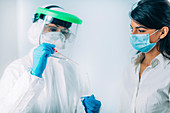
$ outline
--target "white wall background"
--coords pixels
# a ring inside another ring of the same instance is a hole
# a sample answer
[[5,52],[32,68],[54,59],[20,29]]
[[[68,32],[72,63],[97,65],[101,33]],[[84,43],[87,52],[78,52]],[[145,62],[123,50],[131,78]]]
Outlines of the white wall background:
[[77,15],[83,19],[83,24],[80,26],[77,37],[77,40],[73,49],[72,58],[78,62],[82,65],[88,69],[89,77],[91,84],[92,91],[98,99],[102,101],[102,106],[101,113],[116,113],[116,105],[118,93],[118,84],[123,70],[129,61],[129,57],[131,49],[131,46],[129,42],[129,29],[130,19],[128,15],[131,7],[135,0],[69,0],[50,0],[46,1],[34,0],[7,0],[5,1],[0,1],[0,5],[1,13],[0,11],[1,18],[0,29],[0,48],[1,52],[0,59],[0,72],[1,76],[5,68],[9,63],[15,59],[26,55],[32,46],[29,42],[27,38],[27,31],[30,26],[32,21],[32,17],[37,7],[47,4],[57,4],[63,7],[68,11],[73,13]]
[[16,25],[17,27],[16,18],[16,0],[6,0],[8,1],[2,0],[4,1],[0,1],[0,15],[1,19],[0,24],[0,75],[2,75],[2,71],[3,73],[5,67],[12,61],[17,58],[18,51],[17,44],[18,46],[16,31],[17,33]]

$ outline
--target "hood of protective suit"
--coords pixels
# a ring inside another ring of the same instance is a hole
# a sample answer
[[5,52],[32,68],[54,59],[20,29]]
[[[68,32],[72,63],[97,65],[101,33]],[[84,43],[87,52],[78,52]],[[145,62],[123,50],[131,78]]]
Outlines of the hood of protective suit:
[[[39,38],[41,31],[41,30],[43,26],[43,21],[44,20],[40,19],[38,21],[32,24],[28,31],[28,38],[31,44],[32,43],[34,45],[38,45],[39,43]],[[54,7],[56,8],[52,7],[54,8],[50,8],[50,10],[61,11],[59,12],[64,12],[69,13],[60,8]],[[59,6],[55,4],[50,4],[50,5],[46,5],[41,8],[44,8],[48,6],[53,6],[51,5],[56,6]]]
[[39,38],[41,31],[41,29],[43,25],[43,20],[41,20],[39,19],[38,21],[32,24],[28,31],[28,38],[31,44],[32,43],[34,45],[38,45],[39,43]]

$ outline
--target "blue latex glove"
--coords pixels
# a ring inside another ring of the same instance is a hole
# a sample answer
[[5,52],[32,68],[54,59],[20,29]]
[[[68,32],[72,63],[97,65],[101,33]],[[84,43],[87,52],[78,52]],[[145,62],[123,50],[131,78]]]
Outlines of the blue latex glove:
[[55,48],[55,45],[47,43],[42,43],[42,44],[35,49],[34,48],[33,57],[33,66],[31,72],[31,74],[37,76],[41,78],[42,76],[42,74],[46,66],[47,62],[47,58],[50,56],[52,55],[50,54],[54,54],[54,52],[53,48]]
[[101,102],[100,101],[95,99],[94,95],[89,96],[91,97],[84,97],[84,100],[82,102],[85,108],[86,113],[99,113],[100,108],[101,106]]

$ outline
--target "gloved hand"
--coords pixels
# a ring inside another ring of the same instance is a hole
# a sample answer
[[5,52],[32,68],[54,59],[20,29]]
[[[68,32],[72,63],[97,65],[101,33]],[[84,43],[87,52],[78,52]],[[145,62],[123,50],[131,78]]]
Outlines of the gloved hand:
[[55,48],[55,45],[47,43],[42,43],[42,44],[35,49],[34,48],[33,57],[33,65],[32,69],[30,73],[33,75],[37,76],[41,78],[42,76],[42,74],[46,66],[47,62],[47,58],[50,56],[52,55],[50,54],[54,54],[54,52],[53,48]]
[[89,96],[91,97],[84,97],[84,100],[82,102],[85,108],[86,113],[99,113],[100,108],[101,106],[101,102],[100,101],[95,99],[94,95]]

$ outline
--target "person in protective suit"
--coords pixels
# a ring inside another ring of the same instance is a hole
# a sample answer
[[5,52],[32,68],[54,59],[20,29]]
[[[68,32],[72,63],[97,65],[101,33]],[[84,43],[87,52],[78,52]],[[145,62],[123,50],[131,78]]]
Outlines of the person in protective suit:
[[[34,16],[33,23],[29,30],[28,35],[29,39],[35,46],[29,53],[29,54],[21,58],[14,61],[6,68],[2,77],[0,81],[0,112],[3,113],[85,113],[98,113],[100,109],[101,102],[95,99],[94,95],[89,96],[89,89],[87,76],[81,73],[75,63],[67,61],[63,56],[59,53],[67,47],[67,43],[71,43],[75,36],[77,28],[77,25],[82,23],[82,20],[78,18],[78,17],[67,12],[62,8],[56,5],[50,5],[38,8]],[[86,96],[82,99],[80,98]]]

